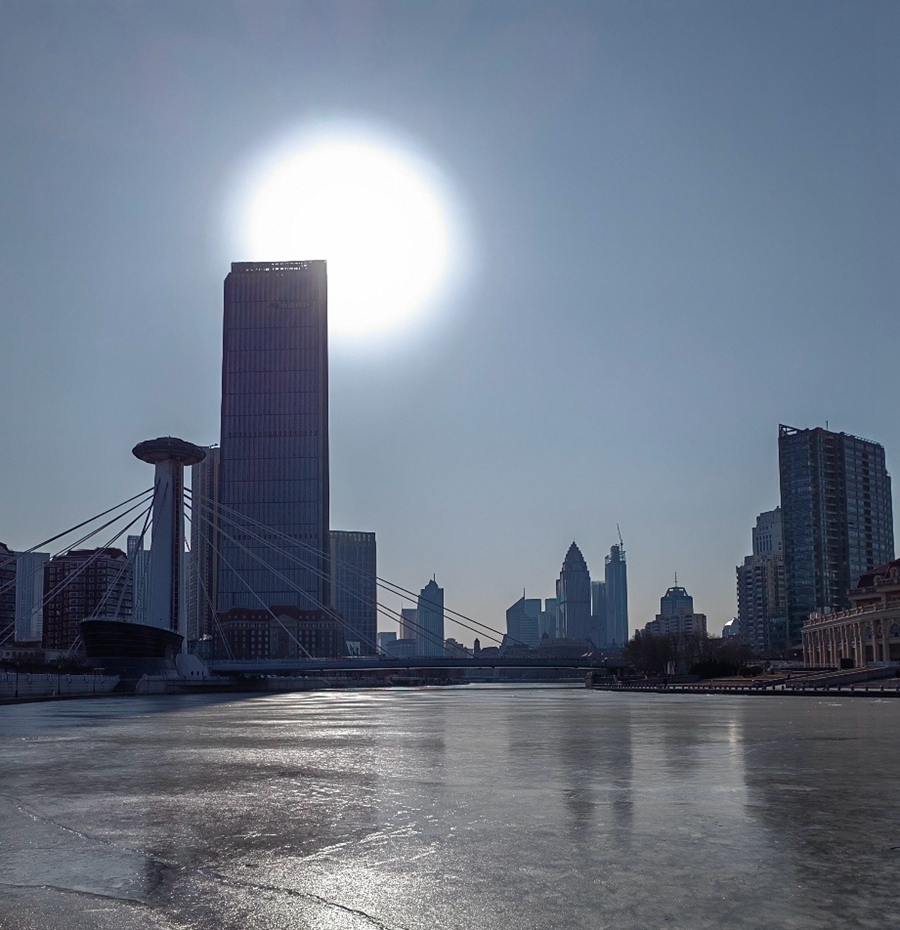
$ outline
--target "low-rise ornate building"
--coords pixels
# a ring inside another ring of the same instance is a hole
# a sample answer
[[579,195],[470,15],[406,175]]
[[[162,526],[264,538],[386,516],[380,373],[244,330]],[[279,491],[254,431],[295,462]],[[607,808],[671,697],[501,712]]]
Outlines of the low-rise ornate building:
[[323,610],[302,610],[293,606],[273,606],[271,610],[236,607],[218,615],[214,643],[214,657],[221,659],[250,660],[321,658],[338,658],[345,654],[345,639],[340,623]]
[[804,662],[812,666],[857,667],[879,662],[900,661],[900,558],[861,575],[858,584],[849,594],[852,608],[837,612],[811,614],[802,630]]

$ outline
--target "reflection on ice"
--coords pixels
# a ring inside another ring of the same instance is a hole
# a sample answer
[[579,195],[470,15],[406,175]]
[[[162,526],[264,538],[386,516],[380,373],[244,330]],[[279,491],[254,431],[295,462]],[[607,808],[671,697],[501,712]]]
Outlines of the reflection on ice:
[[213,698],[79,702],[6,708],[0,722],[0,808],[4,842],[0,848],[0,927],[21,930],[62,924],[70,928],[268,927],[499,928],[687,926],[705,928],[854,926],[860,912],[877,926],[889,926],[898,901],[894,882],[900,819],[889,799],[900,756],[895,736],[900,702],[609,694],[578,689],[484,687],[342,694],[311,693],[236,700]]

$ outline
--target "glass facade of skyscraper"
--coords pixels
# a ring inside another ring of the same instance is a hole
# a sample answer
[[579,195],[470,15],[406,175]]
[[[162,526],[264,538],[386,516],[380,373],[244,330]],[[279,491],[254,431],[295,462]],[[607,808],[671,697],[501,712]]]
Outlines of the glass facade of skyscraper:
[[605,572],[607,611],[607,629],[606,645],[620,647],[629,640],[629,631],[627,577],[627,567],[625,550],[619,545],[613,545],[605,561]]
[[[326,265],[324,261],[235,263],[225,282],[219,496],[221,507],[219,530],[218,612],[237,607],[288,605],[309,611],[329,603],[329,497],[327,303]],[[289,545],[284,536],[300,544]],[[285,547],[287,555],[272,547]]]
[[417,645],[416,654],[422,656],[440,657],[444,655],[444,590],[438,586],[435,580],[431,580],[420,592],[417,604],[417,620],[418,624],[416,636]]
[[332,605],[343,622],[343,633],[348,644],[357,643],[359,647],[351,646],[351,652],[363,655],[376,655],[377,613],[376,539],[374,532],[340,531],[331,531],[331,553]]
[[507,636],[513,645],[523,645],[533,648],[538,647],[540,640],[539,624],[541,612],[541,600],[537,598],[528,598],[524,596],[506,610],[506,618]]
[[559,603],[559,636],[584,641],[591,637],[591,579],[586,562],[577,544],[573,542],[570,546],[563,563],[557,586],[557,596]]
[[820,428],[802,430],[779,425],[779,461],[789,645],[798,646],[801,641],[801,629],[810,612],[845,609],[850,606],[848,593],[861,574],[894,559],[891,486],[882,445],[844,433],[836,433]]

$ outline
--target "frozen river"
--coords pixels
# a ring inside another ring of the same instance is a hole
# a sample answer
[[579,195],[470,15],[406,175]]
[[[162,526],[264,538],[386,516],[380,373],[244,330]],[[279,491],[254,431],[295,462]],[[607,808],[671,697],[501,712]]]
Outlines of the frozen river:
[[900,921],[900,699],[622,695],[568,688],[473,686],[453,688],[324,692],[256,697],[116,698],[0,707],[0,928],[130,929],[135,928],[381,928],[385,930],[544,930],[556,928],[643,930],[888,928]]

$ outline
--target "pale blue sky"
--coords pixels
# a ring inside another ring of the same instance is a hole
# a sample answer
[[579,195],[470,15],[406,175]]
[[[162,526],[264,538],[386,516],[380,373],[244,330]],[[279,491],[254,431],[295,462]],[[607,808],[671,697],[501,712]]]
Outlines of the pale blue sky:
[[716,631],[734,612],[734,567],[748,551],[755,515],[778,504],[776,424],[843,429],[884,443],[892,472],[900,456],[900,428],[896,415],[900,6],[893,2],[455,2],[54,3],[0,1],[0,276],[2,280],[0,539],[19,549],[150,484],[148,470],[129,455],[135,441],[166,433],[204,443],[218,440],[221,286],[240,235],[222,224],[241,172],[271,144],[317,114],[373,120],[415,141],[451,178],[467,208],[478,267],[434,330],[415,344],[367,355],[335,349],[332,356],[332,510],[334,527],[377,531],[382,574],[416,590],[435,573],[450,606],[502,626],[503,611],[522,591],[546,598],[573,537],[596,573],[620,523],[629,555],[632,627],[650,620],[675,570]]

